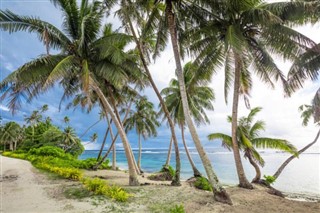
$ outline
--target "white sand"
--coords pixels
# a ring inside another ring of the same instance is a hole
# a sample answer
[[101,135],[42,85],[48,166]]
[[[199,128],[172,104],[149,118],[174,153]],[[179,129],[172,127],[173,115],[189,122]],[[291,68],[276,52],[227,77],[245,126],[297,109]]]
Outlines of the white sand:
[[[52,213],[56,212],[77,213],[123,212],[168,212],[168,207],[178,204],[183,204],[187,213],[202,213],[206,212],[211,213],[219,212],[230,213],[234,212],[241,213],[302,213],[320,213],[320,202],[302,202],[285,199],[268,194],[265,189],[258,186],[253,190],[247,190],[234,187],[226,189],[233,201],[233,206],[218,203],[213,200],[212,193],[192,188],[187,183],[183,183],[181,187],[176,187],[157,185],[152,185],[136,187],[128,187],[128,174],[122,171],[89,171],[85,172],[85,176],[100,177],[106,180],[110,183],[114,183],[122,186],[135,195],[126,203],[120,203],[114,202],[108,199],[98,200],[95,198],[88,198],[81,200],[67,199],[62,192],[69,187],[79,186],[79,183],[62,179],[52,179],[41,173],[36,169],[27,161],[0,156],[1,170],[0,188],[1,190],[1,200],[0,213],[11,213],[15,212],[20,213]],[[145,178],[139,177],[140,183],[153,183]]]

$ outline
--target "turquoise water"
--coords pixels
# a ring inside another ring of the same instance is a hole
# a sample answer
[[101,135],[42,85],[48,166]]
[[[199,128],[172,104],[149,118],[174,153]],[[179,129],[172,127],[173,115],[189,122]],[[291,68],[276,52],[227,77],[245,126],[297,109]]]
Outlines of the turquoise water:
[[[320,153],[306,153],[300,155],[299,159],[292,160],[288,166],[287,166],[274,185],[274,187],[285,192],[292,193],[299,193],[320,196]],[[223,184],[232,185],[236,185],[238,181],[232,152],[229,151],[222,148],[206,148],[207,153],[220,180]],[[166,161],[167,151],[166,149],[143,149],[142,154],[142,161],[141,166],[144,171],[150,173],[159,171],[161,167]],[[289,156],[288,154],[279,152],[269,151],[261,151],[260,153],[266,162],[262,170],[263,175],[273,175],[278,168]],[[185,180],[192,176],[192,170],[187,158],[185,152],[181,151],[181,179]],[[125,155],[123,150],[117,150],[117,166],[123,169],[127,169],[127,165]],[[194,161],[200,172],[205,173],[201,163],[201,161],[195,149],[190,149],[190,152]],[[250,180],[254,177],[255,173],[253,168],[247,160],[243,159],[243,163],[247,176]],[[79,158],[84,159],[90,157],[95,157],[98,155],[98,151],[92,150],[87,150]],[[171,158],[171,165],[175,167],[175,156],[173,151]],[[138,151],[133,149],[134,154],[137,160]],[[111,152],[109,158],[113,158]]]

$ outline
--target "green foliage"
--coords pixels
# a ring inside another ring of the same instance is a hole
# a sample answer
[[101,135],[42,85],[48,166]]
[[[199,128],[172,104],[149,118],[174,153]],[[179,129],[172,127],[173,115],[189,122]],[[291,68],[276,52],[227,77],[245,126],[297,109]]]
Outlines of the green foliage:
[[265,181],[269,184],[271,185],[272,184],[276,181],[276,178],[274,176],[264,175]]
[[[97,162],[96,158],[87,158],[87,159],[79,161],[79,167],[83,168],[84,169],[89,169],[93,167]],[[111,169],[111,166],[109,164],[109,159],[107,159],[97,168],[100,169]]]
[[173,177],[175,176],[175,171],[172,166],[169,165],[168,167],[161,167],[163,168],[159,171],[162,172],[168,172],[172,178]]
[[170,209],[170,213],[185,213],[184,206],[182,205],[175,205],[174,207]]
[[57,174],[62,177],[73,180],[79,180],[82,178],[83,174],[79,169],[71,168],[56,167],[48,164],[42,163],[38,164],[34,164],[34,166],[40,169],[43,169]]
[[196,188],[208,191],[212,191],[212,187],[207,178],[203,177],[199,177],[195,178],[197,179],[194,184],[194,185]]
[[114,186],[110,186],[106,184],[106,182],[98,178],[84,178],[80,181],[84,184],[85,188],[97,195],[103,195],[111,198],[117,201],[122,202],[126,202],[131,195],[125,191],[125,190],[118,186],[112,185]]
[[99,195],[106,195],[107,193],[107,187],[106,183],[102,180],[98,178],[83,178],[81,181],[88,190],[93,192],[94,194]]
[[120,202],[126,202],[131,195],[125,191],[125,190],[118,186],[114,185],[113,185],[109,187],[107,191],[107,196],[108,196],[113,199]]
[[63,149],[57,147],[51,146],[45,146],[41,147],[36,149],[36,148],[29,149],[31,150],[28,153],[32,155],[43,156],[51,156],[59,158],[70,158],[71,156],[66,154]]

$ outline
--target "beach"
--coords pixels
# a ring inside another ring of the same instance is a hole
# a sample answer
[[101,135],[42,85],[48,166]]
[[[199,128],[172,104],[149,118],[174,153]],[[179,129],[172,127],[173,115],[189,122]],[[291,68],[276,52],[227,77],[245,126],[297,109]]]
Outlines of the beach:
[[[274,187],[288,194],[307,195],[314,198],[320,199],[320,157],[319,150],[316,149],[309,152],[303,153],[297,158],[292,161],[285,169],[274,184]],[[206,147],[206,151],[217,175],[222,184],[227,185],[235,186],[238,182],[233,153],[221,147],[209,148]],[[145,148],[142,152],[141,168],[147,173],[151,173],[159,171],[166,160],[167,154],[167,149],[155,149]],[[260,151],[260,155],[265,159],[265,166],[261,168],[262,175],[273,175],[281,164],[290,156],[288,153],[276,152],[272,150],[266,150],[264,151]],[[181,165],[181,179],[186,180],[192,176],[193,172],[184,150],[180,151]],[[198,154],[194,148],[190,148],[190,152],[195,164],[200,172],[205,176],[205,172]],[[124,152],[123,150],[117,150],[117,166],[122,169],[127,170],[127,163]],[[242,158],[242,162],[248,178],[250,180],[254,177],[255,173],[254,169],[249,163],[247,159]],[[98,151],[92,150],[86,150],[79,158],[84,159],[91,157],[96,158]],[[173,151],[171,158],[171,165],[175,168],[175,155]],[[132,150],[137,160],[138,150]],[[112,152],[107,158],[112,159]]]
[[68,197],[67,192],[74,188],[81,187],[78,182],[54,178],[37,170],[27,161],[5,157],[1,156],[1,212],[6,213],[17,212],[15,213],[34,212],[68,212],[73,213],[84,212],[88,213],[92,212],[167,212],[169,208],[175,205],[183,205],[187,213],[200,212],[236,212],[240,213],[249,212],[277,212],[281,213],[302,212],[306,212],[315,213],[320,211],[320,205],[319,201],[311,202],[291,200],[268,194],[264,188],[255,185],[255,189],[251,190],[241,189],[237,187],[228,187],[227,191],[230,195],[233,201],[233,206],[223,204],[215,202],[212,197],[212,193],[196,189],[183,182],[181,187],[174,187],[168,186],[169,182],[160,183],[150,181],[143,177],[139,177],[139,182],[146,185],[135,187],[128,187],[128,174],[124,171],[98,170],[100,171],[85,171],[86,176],[102,178],[112,184],[120,185],[133,195],[127,203],[119,203],[105,198],[97,197],[89,197],[81,199],[76,199]]

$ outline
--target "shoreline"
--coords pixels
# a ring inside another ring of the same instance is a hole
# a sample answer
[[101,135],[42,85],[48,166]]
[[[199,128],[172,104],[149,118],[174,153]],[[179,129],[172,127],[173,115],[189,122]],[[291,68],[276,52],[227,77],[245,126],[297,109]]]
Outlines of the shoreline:
[[[295,201],[308,202],[320,202],[320,192],[319,194],[304,192],[306,193],[300,192],[294,192],[280,191],[284,194],[285,198],[286,199]],[[227,184],[221,183],[221,185],[225,188],[235,188],[238,186],[235,184]],[[117,171],[127,173],[128,171],[129,170],[120,167],[119,166]],[[149,172],[144,172],[144,176],[148,176],[153,174]],[[185,182],[189,179],[185,179],[181,178],[181,182],[187,183]],[[161,184],[161,181],[156,181],[160,184]],[[100,170],[103,171],[105,170]]]
[[[305,212],[316,213],[320,212],[320,202],[296,201],[283,198],[268,194],[264,188],[256,186],[254,190],[249,190],[227,185],[226,189],[233,201],[233,206],[231,206],[214,201],[212,192],[202,191],[189,186],[184,180],[181,187],[176,187],[168,186],[170,181],[153,184],[140,186],[128,186],[128,173],[124,171],[101,170],[95,171],[85,171],[85,176],[94,177],[98,177],[106,181],[110,184],[117,184],[133,195],[127,203],[119,203],[106,198],[92,196],[80,199],[71,198],[66,197],[66,192],[82,189],[80,182],[63,179],[52,178],[50,174],[44,174],[32,166],[28,161],[0,156],[2,164],[2,184],[3,205],[0,212],[14,212],[18,213],[35,212],[61,212],[66,213],[111,212],[152,212],[156,213],[169,212],[170,208],[179,205],[183,205],[187,213],[195,212],[204,213],[218,213],[222,212],[235,213],[247,213],[250,208],[250,213],[273,212],[285,213],[300,212]],[[139,177],[140,183],[151,182],[145,178],[147,174],[143,177]],[[9,180],[5,178],[11,176],[17,178]]]

